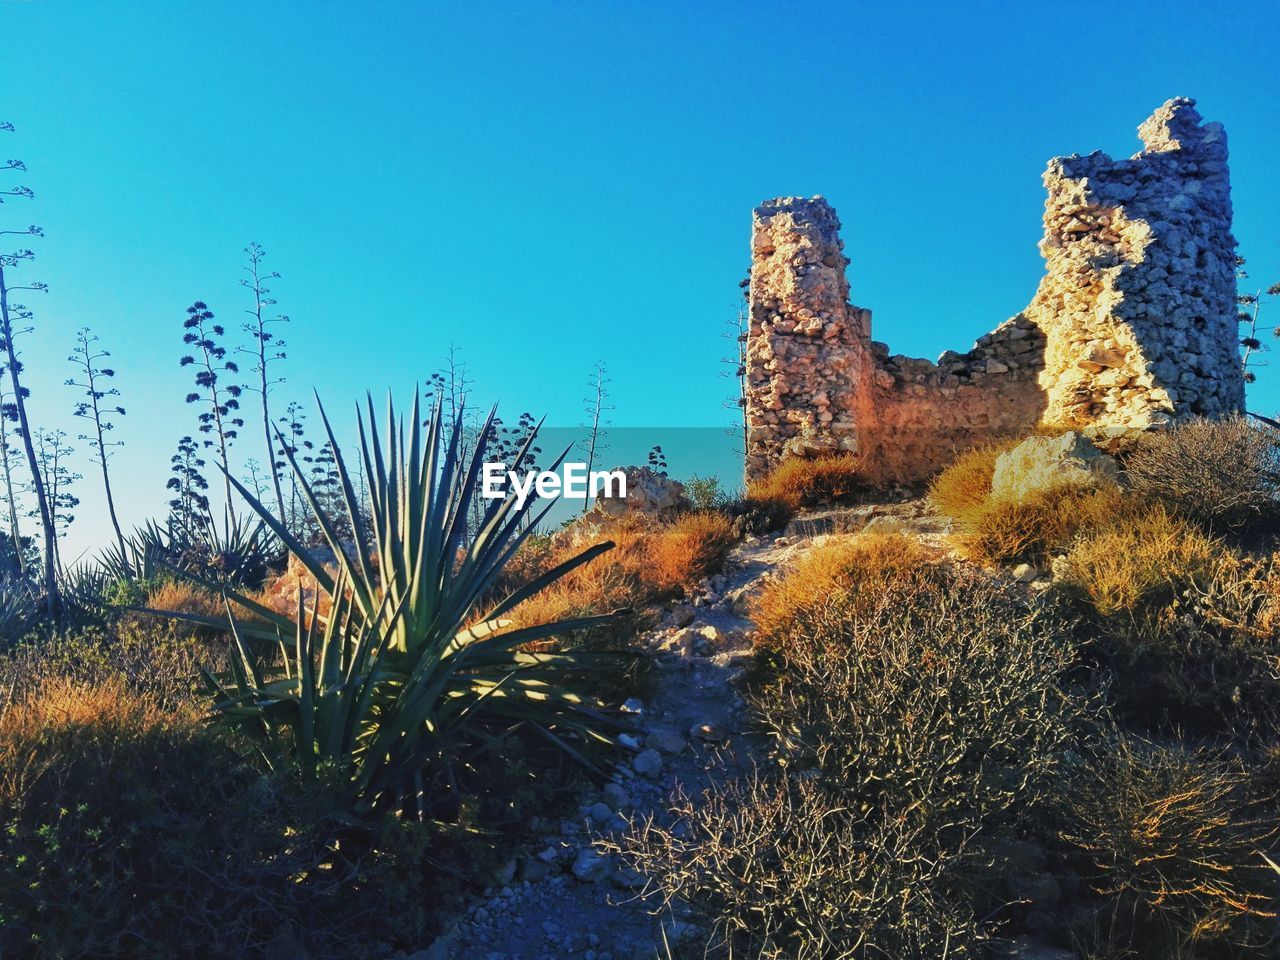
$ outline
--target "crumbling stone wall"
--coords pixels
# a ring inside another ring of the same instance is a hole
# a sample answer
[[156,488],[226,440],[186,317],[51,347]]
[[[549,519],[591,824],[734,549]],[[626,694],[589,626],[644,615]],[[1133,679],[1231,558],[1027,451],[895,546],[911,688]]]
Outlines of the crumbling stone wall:
[[1076,428],[1103,441],[1191,416],[1221,416],[1243,408],[1243,388],[1236,322],[1234,255],[1225,134],[1220,124],[1203,124],[1190,99],[1169,100],[1138,129],[1145,149],[1129,160],[1113,160],[1101,153],[1053,159],[1043,177],[1048,192],[1041,249],[1047,272],[1028,308],[981,338],[965,353],[947,351],[935,362],[890,354],[886,345],[871,340],[871,312],[851,304],[839,219],[823,197],[769,200],[754,212],[747,345],[748,478],[759,475],[783,457],[855,451],[877,480],[911,482],[929,476],[964,448],[991,437],[1028,432],[1038,426]]

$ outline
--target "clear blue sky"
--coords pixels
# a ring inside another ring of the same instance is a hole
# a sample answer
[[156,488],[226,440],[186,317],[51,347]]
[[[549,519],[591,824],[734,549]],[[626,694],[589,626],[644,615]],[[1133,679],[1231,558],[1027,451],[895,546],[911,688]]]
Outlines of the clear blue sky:
[[[248,301],[237,285],[243,247],[253,239],[267,246],[280,308],[293,318],[280,405],[317,387],[339,409],[365,389],[409,391],[455,342],[470,365],[479,397],[576,424],[591,364],[609,364],[617,425],[707,425],[728,422],[718,362],[747,260],[750,209],[767,196],[825,194],[842,215],[854,301],[875,310],[876,335],[898,351],[928,356],[968,343],[1026,304],[1040,276],[1041,171],[1051,155],[1100,149],[1126,156],[1138,148],[1134,127],[1169,96],[1188,95],[1229,131],[1238,239],[1258,280],[1280,280],[1280,78],[1274,4],[631,3],[83,3],[0,0],[2,118],[15,124],[0,153],[25,159],[37,200],[3,215],[45,226],[36,275],[52,284],[25,348],[37,421],[75,431],[66,361],[75,328],[89,323],[113,351],[129,415],[117,433],[128,445],[115,460],[127,523],[162,512],[168,458],[179,435],[194,431],[187,373],[177,367],[184,308],[200,297],[231,327]],[[83,506],[67,557],[104,537],[101,497],[84,463]],[[1250,398],[1264,412],[1280,407],[1280,358]],[[250,432],[238,454],[262,456]]]

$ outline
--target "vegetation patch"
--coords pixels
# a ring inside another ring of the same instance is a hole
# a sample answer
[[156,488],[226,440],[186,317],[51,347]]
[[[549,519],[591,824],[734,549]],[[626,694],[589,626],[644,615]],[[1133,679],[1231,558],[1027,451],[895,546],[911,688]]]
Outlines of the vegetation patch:
[[981,508],[990,496],[995,463],[999,456],[1018,444],[1016,439],[981,444],[962,453],[931,482],[928,494],[931,505],[938,513],[955,518],[970,515]]
[[771,651],[775,670],[766,672],[750,703],[776,747],[771,765],[754,776],[718,784],[705,797],[680,799],[673,807],[674,826],[645,823],[620,844],[621,853],[651,878],[667,898],[694,903],[712,920],[727,949],[765,957],[934,957],[944,943],[950,956],[973,956],[989,931],[991,866],[974,841],[987,832],[1017,827],[1049,794],[1076,708],[1063,696],[1062,679],[1075,657],[1069,641],[1053,620],[976,574],[939,566],[928,580],[886,574],[874,598],[838,590],[811,603],[802,628]]
[[752,482],[747,486],[746,499],[755,502],[778,502],[784,504],[793,511],[825,504],[858,502],[870,489],[864,472],[855,455],[841,455],[811,458],[790,457],[783,460],[764,478]]
[[966,558],[984,565],[1025,562],[1046,567],[1052,557],[1068,549],[1076,536],[1088,530],[1123,522],[1132,506],[1119,488],[1110,485],[1095,488],[1067,485],[1036,492],[1020,499],[1004,497],[991,498],[976,506],[964,509],[956,517],[955,544]]
[[752,600],[751,615],[758,629],[757,645],[770,649],[788,646],[793,638],[811,635],[824,621],[829,605],[834,604],[844,611],[869,611],[881,602],[884,590],[909,584],[923,584],[947,576],[935,556],[910,537],[895,533],[870,533],[851,538],[836,539],[811,550],[781,576],[766,583]]
[[363,957],[373,928],[389,941],[429,936],[432,917],[416,906],[385,917],[376,905],[391,893],[411,904],[456,895],[456,883],[440,875],[421,857],[425,844],[396,827],[338,855],[332,824],[315,815],[322,807],[277,778],[264,776],[250,767],[192,709],[162,710],[115,680],[96,684],[54,678],[8,705],[0,717],[0,881],[0,949],[5,956],[163,958],[188,954],[193,943],[212,959],[319,952]]
[[1080,942],[1106,956],[1180,957],[1257,956],[1273,941],[1276,879],[1261,853],[1271,848],[1280,830],[1272,797],[1263,802],[1251,792],[1249,776],[1238,758],[1206,751],[1159,745],[1122,735],[1108,739],[1064,780],[1062,836],[1072,860],[1097,900],[1074,932]]
[[1220,532],[1239,534],[1273,528],[1280,520],[1280,430],[1239,416],[1221,420],[1194,420],[1144,435],[1124,465],[1128,481],[1136,495],[1163,503],[1180,514]]

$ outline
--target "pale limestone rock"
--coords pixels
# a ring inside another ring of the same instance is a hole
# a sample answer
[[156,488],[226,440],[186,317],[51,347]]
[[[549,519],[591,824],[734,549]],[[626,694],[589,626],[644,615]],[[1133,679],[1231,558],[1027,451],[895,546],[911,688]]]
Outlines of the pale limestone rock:
[[646,466],[613,469],[624,471],[626,478],[626,497],[597,497],[586,517],[589,522],[606,523],[628,518],[639,517],[651,520],[667,521],[691,507],[681,483]]
[[1082,435],[1073,431],[1058,437],[1031,437],[997,458],[991,483],[992,497],[1020,501],[1035,493],[1068,486],[1095,487],[1118,482],[1119,471],[1115,460]]

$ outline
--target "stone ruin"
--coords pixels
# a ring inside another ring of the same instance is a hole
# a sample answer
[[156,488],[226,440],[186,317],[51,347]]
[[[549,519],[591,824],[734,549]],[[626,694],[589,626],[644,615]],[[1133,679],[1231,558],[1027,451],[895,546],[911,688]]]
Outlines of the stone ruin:
[[1029,307],[980,338],[968,352],[945,351],[936,362],[889,354],[888,346],[871,339],[871,310],[851,305],[837,214],[823,197],[770,199],[754,211],[746,354],[747,478],[759,476],[783,457],[855,452],[875,482],[916,482],[944,467],[959,451],[993,437],[1029,433],[1038,428],[1079,430],[1104,445],[1183,418],[1225,416],[1243,410],[1244,390],[1238,339],[1235,267],[1226,134],[1219,123],[1203,123],[1192,99],[1178,98],[1164,104],[1137,129],[1145,148],[1130,159],[1114,160],[1101,152],[1052,159],[1043,177],[1047,192],[1040,249],[1047,270]]

